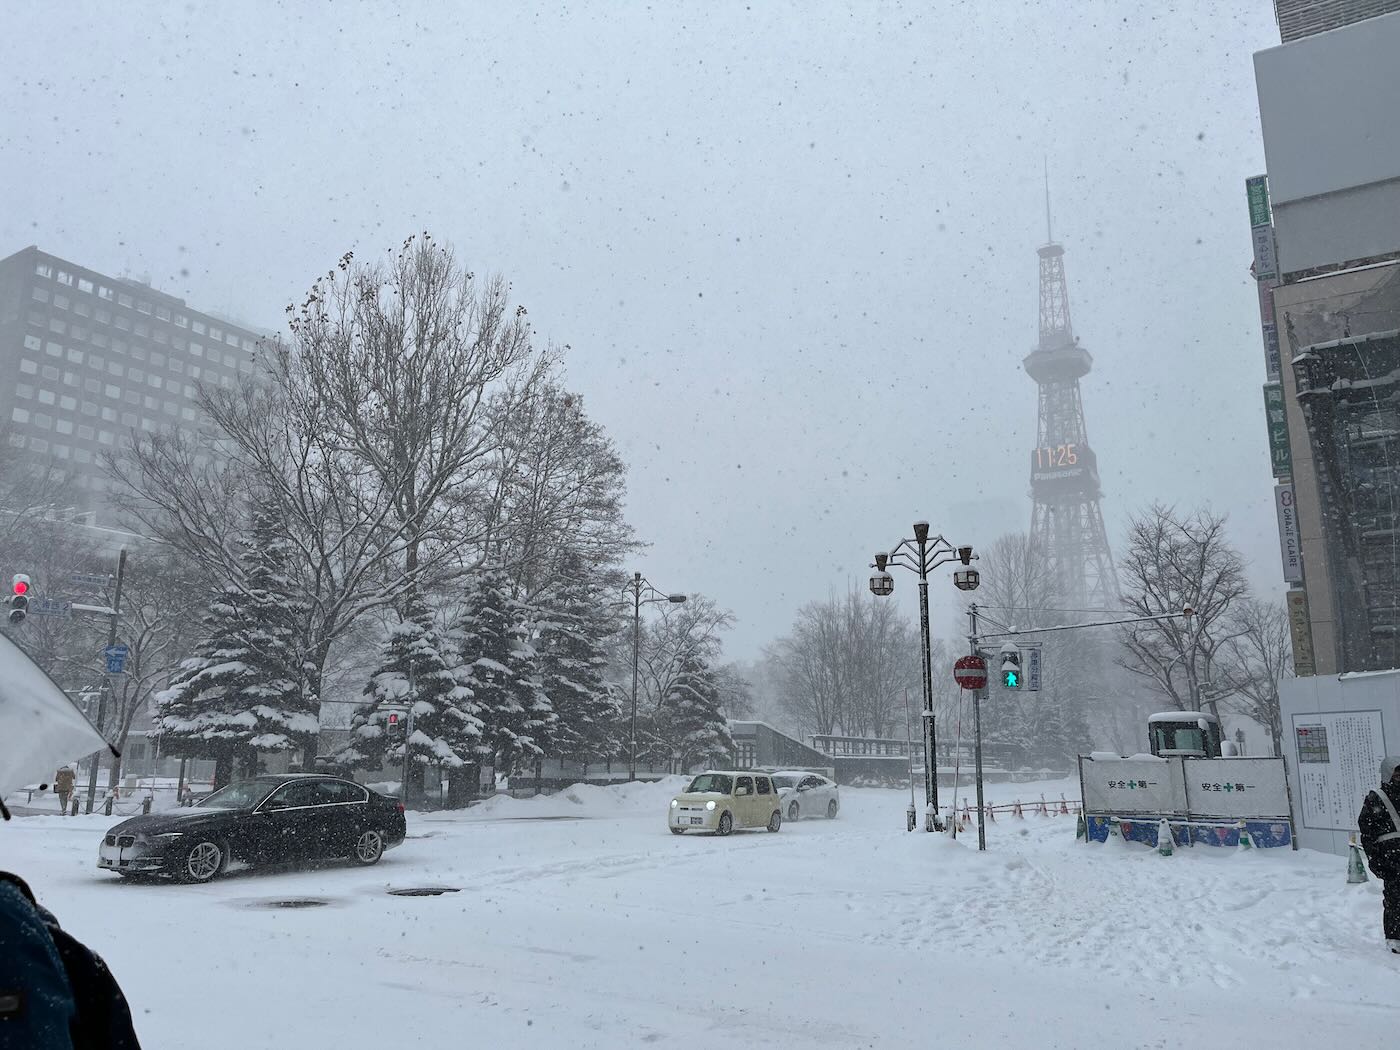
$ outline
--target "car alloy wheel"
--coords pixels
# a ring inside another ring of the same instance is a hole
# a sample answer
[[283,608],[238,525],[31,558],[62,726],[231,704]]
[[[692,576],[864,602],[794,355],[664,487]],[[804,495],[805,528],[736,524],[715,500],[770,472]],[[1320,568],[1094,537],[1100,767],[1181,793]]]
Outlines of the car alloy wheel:
[[799,817],[799,804],[795,801],[790,804],[788,810],[787,819],[790,821],[796,821]]
[[766,830],[769,832],[775,832],[779,831],[782,823],[782,816],[780,810],[776,809],[772,811]]
[[733,831],[733,817],[727,810],[720,816],[717,827],[717,834],[721,836],[727,836]]
[[197,883],[209,882],[218,874],[223,866],[224,852],[219,844],[210,840],[200,840],[193,844],[185,853],[181,869],[181,876],[187,881]]
[[680,835],[684,834],[685,829],[680,827],[673,826],[669,829],[673,835]]
[[827,809],[827,815],[828,819],[833,819],[837,816],[838,808],[838,803],[834,800],[829,802]]
[[354,858],[357,863],[368,866],[377,863],[381,858],[384,852],[384,837],[378,830],[367,830],[360,835],[355,846]]

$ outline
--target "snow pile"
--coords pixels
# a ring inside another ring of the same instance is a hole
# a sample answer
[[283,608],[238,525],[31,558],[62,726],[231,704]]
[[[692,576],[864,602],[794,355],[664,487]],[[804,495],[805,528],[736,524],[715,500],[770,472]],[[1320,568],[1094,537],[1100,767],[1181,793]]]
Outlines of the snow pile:
[[663,815],[672,798],[686,787],[690,779],[683,776],[669,776],[657,781],[622,782],[611,785],[576,784],[557,793],[526,798],[515,798],[505,794],[493,796],[461,814],[463,819],[484,819],[601,818],[634,815]]

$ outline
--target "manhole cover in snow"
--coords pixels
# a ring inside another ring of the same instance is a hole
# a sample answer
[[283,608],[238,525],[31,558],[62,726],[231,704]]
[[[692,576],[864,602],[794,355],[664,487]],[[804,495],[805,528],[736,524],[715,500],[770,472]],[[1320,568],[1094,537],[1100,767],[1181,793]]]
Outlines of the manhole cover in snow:
[[386,890],[390,895],[415,897],[444,895],[442,894],[460,892],[460,888],[452,887],[411,887]]
[[251,907],[274,909],[293,909],[318,907],[328,905],[330,901],[320,898],[289,898],[285,899],[272,899],[252,902]]

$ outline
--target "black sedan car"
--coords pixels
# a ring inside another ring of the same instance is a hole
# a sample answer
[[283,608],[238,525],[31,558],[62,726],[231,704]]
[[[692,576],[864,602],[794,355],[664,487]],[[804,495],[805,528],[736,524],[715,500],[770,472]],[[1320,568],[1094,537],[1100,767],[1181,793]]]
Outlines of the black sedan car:
[[363,866],[377,863],[385,850],[403,842],[406,828],[403,803],[345,779],[317,774],[264,775],[229,785],[186,809],[131,818],[108,830],[99,848],[98,867],[126,876],[163,875],[187,882],[207,882],[223,872],[231,859],[251,865],[292,864],[330,858],[347,858]]

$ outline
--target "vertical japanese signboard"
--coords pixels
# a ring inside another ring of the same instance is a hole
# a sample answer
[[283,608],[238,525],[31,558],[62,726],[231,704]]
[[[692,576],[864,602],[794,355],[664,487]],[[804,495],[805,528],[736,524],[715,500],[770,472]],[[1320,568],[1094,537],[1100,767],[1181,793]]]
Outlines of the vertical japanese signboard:
[[1289,484],[1275,485],[1276,507],[1278,522],[1280,547],[1284,578],[1288,582],[1302,582],[1302,573],[1303,569],[1297,513],[1294,497],[1293,486]]
[[1356,819],[1365,795],[1376,786],[1379,766],[1385,752],[1381,711],[1334,712],[1292,716],[1300,790],[1301,825],[1320,830],[1356,831]]
[[1278,276],[1268,188],[1267,176],[1259,175],[1246,180],[1254,254],[1254,275],[1257,280],[1262,334],[1266,358],[1266,378],[1273,383],[1281,379],[1281,363],[1278,333],[1273,303],[1273,289],[1278,285]]
[[1274,381],[1263,385],[1266,420],[1273,477],[1277,479],[1292,478],[1291,456],[1282,385]]
[[1307,677],[1315,674],[1315,662],[1308,605],[1306,593],[1302,588],[1287,591],[1286,600],[1293,654],[1294,674],[1300,677]]

